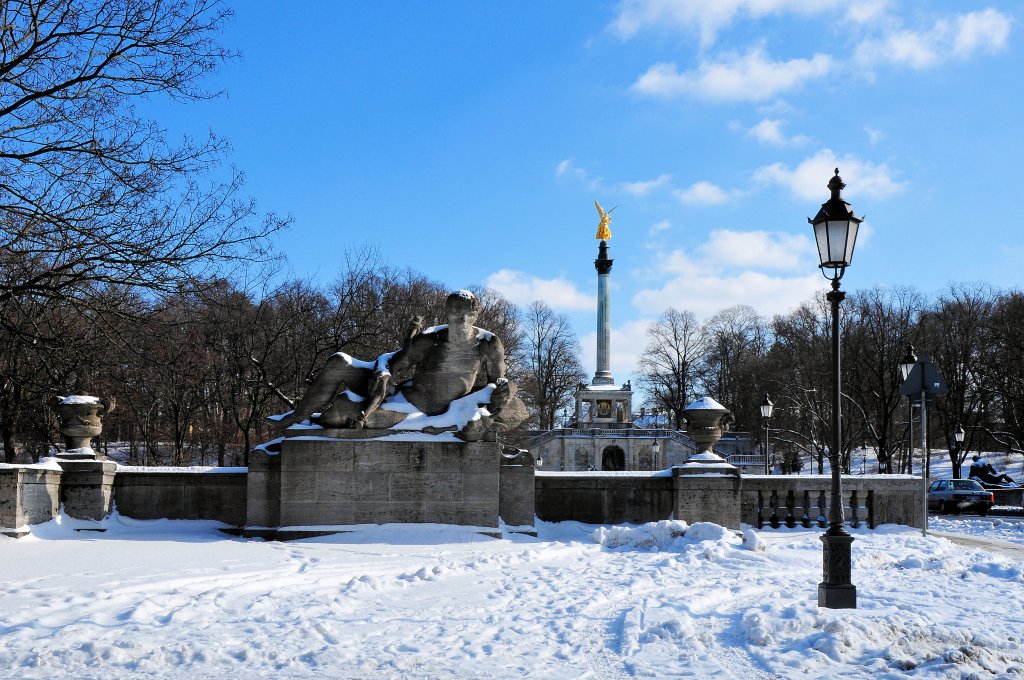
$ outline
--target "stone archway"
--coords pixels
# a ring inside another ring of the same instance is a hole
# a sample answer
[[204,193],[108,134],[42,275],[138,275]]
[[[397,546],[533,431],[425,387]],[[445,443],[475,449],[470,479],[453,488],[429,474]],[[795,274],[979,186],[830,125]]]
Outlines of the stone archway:
[[625,470],[625,453],[621,447],[612,445],[605,448],[602,453],[601,468],[602,471],[621,471]]

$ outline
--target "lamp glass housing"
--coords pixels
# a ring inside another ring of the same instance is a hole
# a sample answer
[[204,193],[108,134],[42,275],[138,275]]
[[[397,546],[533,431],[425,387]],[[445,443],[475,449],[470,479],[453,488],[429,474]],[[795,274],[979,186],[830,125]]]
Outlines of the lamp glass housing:
[[900,362],[899,367],[904,382],[908,377],[918,359],[914,351],[913,345],[908,345],[907,352]]
[[958,444],[962,444],[965,438],[965,432],[962,426],[958,424],[957,428],[954,432],[954,439]]
[[914,362],[908,363],[901,362],[899,365],[903,380],[907,379],[914,366]]
[[819,255],[820,267],[825,268],[838,269],[847,267],[851,263],[859,227],[859,221],[854,219],[842,219],[838,220],[823,220],[813,224]]

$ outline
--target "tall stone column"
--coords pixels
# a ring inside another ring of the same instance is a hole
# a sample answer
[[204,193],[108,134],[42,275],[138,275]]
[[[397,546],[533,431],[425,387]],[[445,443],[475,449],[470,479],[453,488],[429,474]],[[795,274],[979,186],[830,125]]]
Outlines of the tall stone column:
[[608,246],[606,240],[600,240],[598,259],[594,262],[598,275],[597,349],[596,364],[596,371],[592,381],[592,385],[608,385],[615,384],[610,368],[610,273],[612,268],[613,260],[608,257]]

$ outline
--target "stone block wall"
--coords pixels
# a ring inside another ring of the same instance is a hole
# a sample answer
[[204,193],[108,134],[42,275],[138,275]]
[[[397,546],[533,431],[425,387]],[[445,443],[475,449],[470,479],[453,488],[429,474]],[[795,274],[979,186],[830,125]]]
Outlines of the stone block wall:
[[535,465],[533,457],[528,451],[521,451],[516,457],[502,457],[500,469],[499,515],[506,525],[513,527],[534,526],[536,489],[535,484]]
[[11,535],[19,535],[27,533],[27,525],[47,522],[57,515],[59,508],[61,471],[24,466],[12,466],[0,466],[0,533]]
[[740,503],[741,505],[742,480],[738,475],[717,473],[703,474],[684,474],[684,468],[673,468],[673,491],[674,495],[673,518],[692,524],[699,522],[709,522],[734,529],[739,529],[741,522]]
[[[252,478],[254,500],[250,505],[249,526],[301,527],[402,522],[455,524],[496,528],[499,514],[500,452],[495,442],[471,442],[387,440],[344,440],[313,437],[293,437],[282,441],[279,457],[279,473],[272,471],[270,460],[257,459],[262,478],[257,475]],[[275,492],[273,476],[280,479]],[[277,524],[272,522],[276,510]]]
[[114,479],[114,500],[119,514],[136,519],[160,519],[215,520],[236,526],[245,525],[247,506],[247,472],[224,472],[216,470],[205,472],[122,468],[118,469]]
[[674,506],[673,480],[671,476],[664,473],[637,472],[633,473],[538,472],[536,476],[536,513],[538,518],[552,522],[572,520],[588,523],[641,523],[671,518]]

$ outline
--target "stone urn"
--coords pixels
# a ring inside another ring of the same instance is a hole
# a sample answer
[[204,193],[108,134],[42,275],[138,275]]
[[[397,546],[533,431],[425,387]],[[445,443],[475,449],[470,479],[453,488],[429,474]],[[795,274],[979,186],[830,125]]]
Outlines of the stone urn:
[[705,396],[688,405],[681,413],[687,424],[687,433],[697,446],[698,452],[688,460],[693,462],[718,463],[725,463],[724,459],[713,452],[714,445],[719,441],[723,433],[734,420],[731,412],[711,397]]
[[113,399],[95,397],[84,395],[54,397],[51,403],[60,420],[60,431],[65,440],[66,450],[58,454],[59,458],[92,460],[98,458],[91,446],[91,440],[102,432],[102,417],[114,409],[115,403]]

